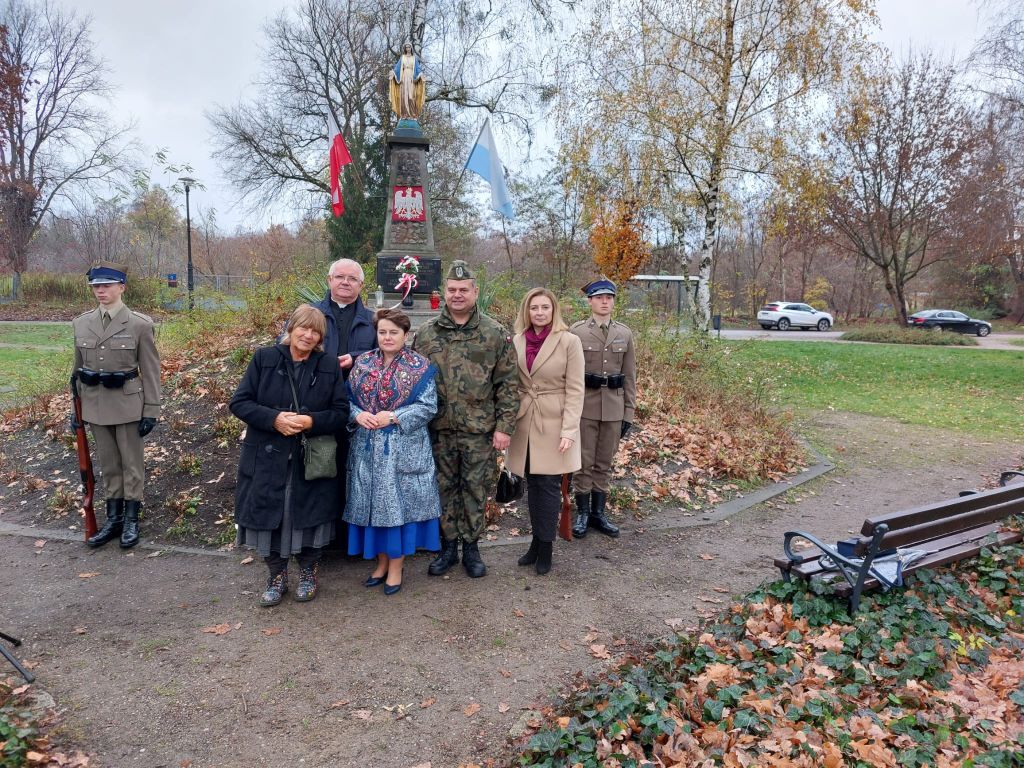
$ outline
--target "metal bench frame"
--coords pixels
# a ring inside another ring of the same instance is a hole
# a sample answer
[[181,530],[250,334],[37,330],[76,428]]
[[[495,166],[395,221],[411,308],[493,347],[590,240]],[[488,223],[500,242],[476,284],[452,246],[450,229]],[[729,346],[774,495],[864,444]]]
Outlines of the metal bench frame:
[[[876,522],[871,528],[870,539],[863,538],[855,550],[863,553],[863,558],[843,556],[834,545],[827,544],[811,534],[801,531],[787,531],[784,535],[784,548],[785,561],[776,560],[784,581],[791,582],[794,567],[819,560],[826,555],[835,566],[835,571],[840,574],[849,586],[848,611],[852,615],[858,610],[862,593],[873,579],[884,592],[896,586],[873,566],[884,543],[884,538],[890,531],[890,526],[883,522]],[[962,530],[959,544],[966,544],[989,538],[995,535],[990,524]],[[799,539],[807,541],[819,550],[819,554],[807,555],[794,552],[793,542]],[[999,487],[1008,487],[1017,477],[1024,481],[1024,472],[1012,470],[1000,474]],[[960,497],[978,495],[975,489],[960,492]],[[950,546],[931,550],[926,554],[933,555],[954,547]],[[797,571],[797,575],[809,580],[820,573],[806,574]],[[908,572],[918,567],[930,567],[925,563],[908,565]],[[925,545],[942,537],[926,538],[918,543]],[[821,572],[833,570],[821,565]],[[865,528],[871,523],[870,519],[865,522]],[[898,529],[893,535],[901,535]],[[916,543],[908,540],[905,544]]]

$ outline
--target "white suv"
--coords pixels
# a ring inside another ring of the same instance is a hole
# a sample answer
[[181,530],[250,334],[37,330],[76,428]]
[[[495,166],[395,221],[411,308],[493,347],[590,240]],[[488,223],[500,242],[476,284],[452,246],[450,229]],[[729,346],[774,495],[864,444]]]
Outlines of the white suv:
[[767,329],[774,327],[783,332],[793,326],[805,329],[815,328],[819,331],[827,331],[833,325],[833,316],[825,312],[819,311],[804,303],[777,302],[767,303],[757,314],[757,319],[762,328]]

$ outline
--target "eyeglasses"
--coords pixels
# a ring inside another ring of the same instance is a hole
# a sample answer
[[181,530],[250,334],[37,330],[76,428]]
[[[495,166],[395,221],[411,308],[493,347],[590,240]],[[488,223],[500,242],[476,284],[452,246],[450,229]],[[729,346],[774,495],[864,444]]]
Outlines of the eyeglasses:
[[343,275],[333,275],[328,278],[332,280],[347,284],[352,283],[358,284],[364,281],[358,277]]

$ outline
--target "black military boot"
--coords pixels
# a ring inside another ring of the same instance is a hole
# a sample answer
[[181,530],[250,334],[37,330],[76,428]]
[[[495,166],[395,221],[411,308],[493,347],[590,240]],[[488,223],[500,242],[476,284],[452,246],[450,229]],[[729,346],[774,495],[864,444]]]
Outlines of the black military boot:
[[463,542],[463,550],[462,563],[467,573],[470,578],[479,578],[486,575],[486,567],[480,556],[477,542]]
[[533,565],[537,560],[539,540],[535,535],[528,550],[528,551],[517,560],[518,565],[523,566]]
[[448,540],[442,536],[442,547],[441,551],[428,567],[428,574],[434,576],[442,575],[448,571],[452,566],[458,563],[459,559],[458,546],[459,544],[458,539]]
[[614,525],[607,519],[605,509],[607,495],[604,491],[592,490],[593,503],[589,522],[589,526],[610,537],[618,537],[620,532],[618,527]]
[[107,499],[106,504],[106,522],[98,532],[87,540],[87,546],[94,548],[99,547],[121,535],[124,521],[124,499]]
[[537,574],[542,575],[546,574],[551,570],[552,558],[553,542],[545,542],[541,541],[539,546],[535,569]]
[[136,500],[126,500],[124,503],[124,522],[120,540],[120,544],[121,548],[130,548],[136,545],[139,540],[139,518],[141,506],[141,502]]
[[582,538],[586,536],[591,510],[591,493],[576,493],[575,498],[577,514],[572,531],[573,538]]

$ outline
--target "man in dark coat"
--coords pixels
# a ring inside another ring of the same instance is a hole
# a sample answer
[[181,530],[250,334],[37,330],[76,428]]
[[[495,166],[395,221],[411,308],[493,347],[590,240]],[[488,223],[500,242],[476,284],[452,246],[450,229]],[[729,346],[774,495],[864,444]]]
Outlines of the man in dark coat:
[[[329,290],[322,301],[314,306],[322,311],[327,323],[327,330],[322,343],[326,354],[337,359],[345,380],[347,380],[355,358],[377,346],[373,311],[363,305],[360,295],[365,279],[363,269],[359,263],[350,259],[340,259],[331,264],[328,275]],[[342,519],[346,486],[346,469],[348,456],[349,434],[346,426],[335,435],[338,446],[336,457],[337,461],[337,480],[341,501],[336,520],[336,538],[331,550],[345,549],[346,526]]]

